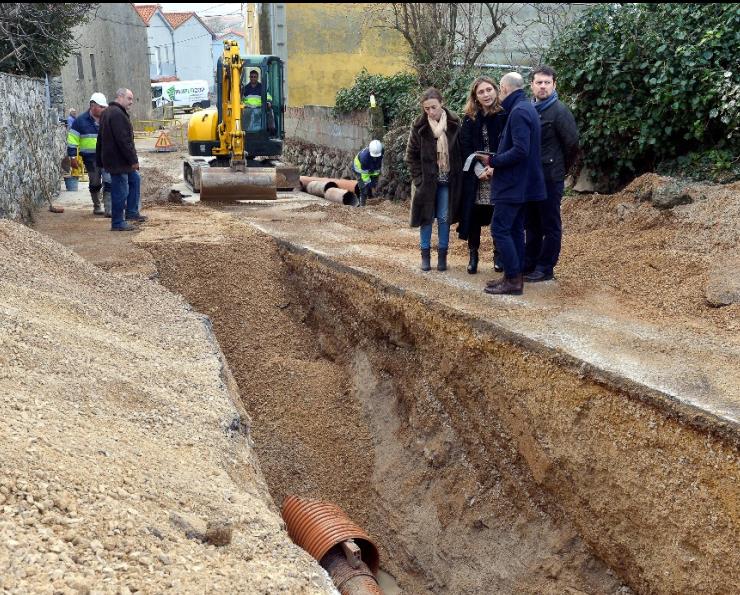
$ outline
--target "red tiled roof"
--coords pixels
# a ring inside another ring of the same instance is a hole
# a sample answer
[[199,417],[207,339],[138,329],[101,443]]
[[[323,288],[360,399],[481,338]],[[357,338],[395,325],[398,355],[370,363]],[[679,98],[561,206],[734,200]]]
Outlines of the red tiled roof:
[[173,28],[177,28],[184,23],[189,19],[194,16],[195,16],[195,12],[167,12],[162,14],[167,20]]
[[141,18],[148,27],[151,18],[160,6],[157,4],[153,4],[149,5],[135,5],[134,7]]
[[244,37],[244,32],[233,28],[230,28],[225,31],[221,33],[217,36],[217,39],[222,39],[229,36],[235,36]]

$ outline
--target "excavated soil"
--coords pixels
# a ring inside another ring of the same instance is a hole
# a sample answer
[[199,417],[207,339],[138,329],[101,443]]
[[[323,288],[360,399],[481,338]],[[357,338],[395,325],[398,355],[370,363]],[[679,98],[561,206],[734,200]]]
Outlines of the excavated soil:
[[[165,205],[167,184],[176,177],[176,155],[154,155],[144,172],[145,204],[152,218],[139,234],[113,239],[87,211],[68,209],[63,217],[43,213],[36,227],[108,269],[151,277],[209,317],[252,423],[253,446],[274,502],[290,493],[337,502],[372,535],[380,549],[382,565],[407,593],[630,593],[730,592],[738,581],[739,460],[735,429],[715,432],[630,391],[585,373],[569,360],[487,323],[491,315],[475,300],[459,292],[459,312],[428,296],[456,298],[455,286],[440,288],[428,279],[414,280],[414,291],[403,290],[410,269],[392,255],[415,253],[416,230],[398,233],[406,224],[407,206],[379,201],[366,212],[315,201],[291,210],[307,220],[304,244],[295,238],[277,242],[257,229],[280,224],[294,215],[261,207],[229,207],[220,212],[201,205]],[[565,237],[556,294],[563,307],[595,301],[632,322],[688,328],[735,347],[739,305],[711,308],[704,296],[705,283],[737,248],[740,201],[737,186],[695,188],[697,202],[662,213],[639,201],[637,186],[619,195],[565,199],[563,210]],[[312,244],[312,234],[340,242],[349,228],[354,242],[340,257],[326,257],[299,247]],[[544,316],[503,300],[499,312],[520,318]],[[464,269],[466,249],[456,244],[450,258],[453,271]],[[372,276],[383,269],[385,281]]]

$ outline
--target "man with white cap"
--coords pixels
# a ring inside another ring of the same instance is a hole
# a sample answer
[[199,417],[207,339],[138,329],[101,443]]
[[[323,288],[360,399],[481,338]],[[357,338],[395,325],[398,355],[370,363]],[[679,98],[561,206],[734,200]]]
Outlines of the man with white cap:
[[[101,204],[102,172],[96,162],[96,150],[100,116],[108,104],[105,96],[99,92],[94,92],[90,98],[88,110],[76,118],[68,131],[67,138],[68,155],[71,159],[73,167],[78,167],[78,153],[82,159],[89,176],[89,187],[94,207],[93,214],[98,215],[109,215],[110,207],[106,208]],[[107,201],[108,206],[111,201]]]
[[360,194],[359,201],[359,206],[364,207],[367,199],[372,193],[372,188],[376,186],[381,172],[382,162],[384,150],[382,143],[378,140],[372,140],[367,147],[361,150],[354,159],[353,168],[358,181],[358,189]]

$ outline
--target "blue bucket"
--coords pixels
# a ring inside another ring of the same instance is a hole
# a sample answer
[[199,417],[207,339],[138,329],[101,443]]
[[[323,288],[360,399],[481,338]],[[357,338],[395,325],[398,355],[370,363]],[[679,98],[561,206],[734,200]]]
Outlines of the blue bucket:
[[64,177],[65,187],[67,191],[78,191],[78,178],[71,176],[70,177]]

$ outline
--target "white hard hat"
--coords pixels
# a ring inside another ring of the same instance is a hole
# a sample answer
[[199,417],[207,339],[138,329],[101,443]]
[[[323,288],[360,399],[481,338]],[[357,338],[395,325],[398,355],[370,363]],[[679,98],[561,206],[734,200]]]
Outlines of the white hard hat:
[[97,92],[92,94],[90,98],[90,102],[93,102],[102,107],[107,107],[108,105],[105,95],[99,92]]
[[369,144],[369,152],[372,157],[380,157],[383,151],[383,146],[381,142],[377,140],[372,140]]

